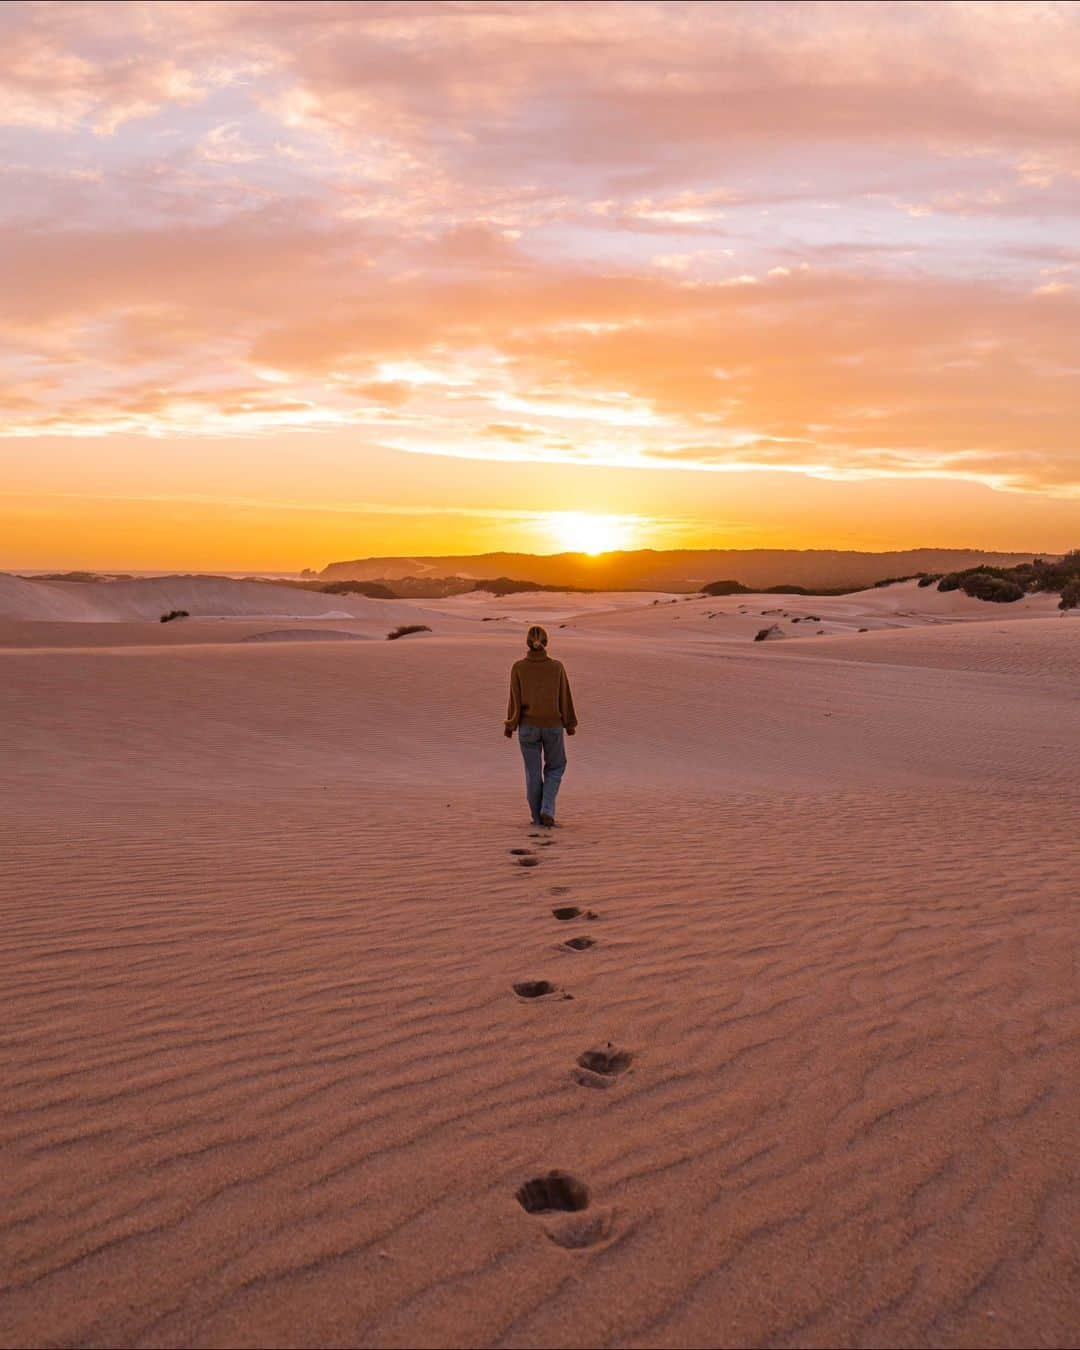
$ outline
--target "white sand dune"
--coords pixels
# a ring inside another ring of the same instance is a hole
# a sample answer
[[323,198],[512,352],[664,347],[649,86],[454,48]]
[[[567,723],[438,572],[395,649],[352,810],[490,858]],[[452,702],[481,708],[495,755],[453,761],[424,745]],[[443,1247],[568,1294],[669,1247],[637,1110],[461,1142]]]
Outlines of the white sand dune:
[[[881,631],[861,633],[825,599],[778,598],[790,614],[832,614],[846,633],[756,645],[747,598],[585,608],[552,642],[569,666],[581,717],[554,833],[541,838],[526,825],[517,748],[500,735],[507,666],[520,649],[522,609],[505,629],[447,607],[423,642],[242,642],[262,621],[1,625],[0,950],[5,1018],[0,1040],[0,1343],[144,1346],[1069,1346],[1079,1327],[1076,1162],[1080,1014],[1075,975],[1080,623],[1018,606],[950,608],[945,624],[893,628],[928,592],[900,601],[879,591]],[[588,1187],[585,1210],[527,1214],[515,1193],[554,1168]],[[558,987],[551,997],[520,998],[513,984],[543,979]],[[626,1057],[597,1074],[609,1042]]]
[[563,617],[567,628],[577,632],[617,632],[628,635],[657,636],[665,632],[720,641],[745,641],[762,629],[777,624],[785,636],[803,638],[889,628],[905,628],[950,623],[1027,619],[1056,615],[1057,595],[1035,595],[1011,604],[991,604],[968,597],[959,591],[940,593],[933,587],[921,588],[913,581],[841,596],[805,596],[778,594],[756,594],[721,597],[650,597],[646,604],[604,609],[595,607]]
[[548,623],[609,612],[637,611],[658,601],[669,602],[675,598],[668,593],[648,592],[519,592],[504,596],[496,596],[489,592],[475,591],[443,599],[420,602],[446,612],[528,625],[535,622]]
[[357,619],[383,632],[401,623],[427,622],[427,610],[409,601],[378,600],[359,595],[334,595],[268,583],[200,575],[141,578],[128,581],[74,582],[43,582],[0,573],[0,619],[31,621],[123,622],[128,621],[158,621],[163,613],[184,609],[194,618]]

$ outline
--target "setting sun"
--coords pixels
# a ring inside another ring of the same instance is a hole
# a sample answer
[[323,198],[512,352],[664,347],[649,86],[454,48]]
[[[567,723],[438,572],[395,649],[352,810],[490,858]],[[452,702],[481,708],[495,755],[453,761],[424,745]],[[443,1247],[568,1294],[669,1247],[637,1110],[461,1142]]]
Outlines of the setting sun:
[[633,522],[624,517],[610,516],[577,512],[553,512],[547,524],[548,531],[562,549],[594,555],[617,549],[632,547],[634,542],[634,529]]

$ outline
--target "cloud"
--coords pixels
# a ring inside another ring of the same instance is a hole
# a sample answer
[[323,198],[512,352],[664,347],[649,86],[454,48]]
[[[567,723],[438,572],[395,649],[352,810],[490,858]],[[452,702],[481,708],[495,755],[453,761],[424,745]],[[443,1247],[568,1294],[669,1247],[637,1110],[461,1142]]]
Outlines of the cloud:
[[323,4],[302,3],[6,5],[0,13],[0,119],[14,130],[0,243],[1,335],[11,373],[0,395],[8,435],[272,436],[281,429],[354,429],[410,452],[710,472],[737,467],[836,476],[960,477],[1002,490],[1067,495],[1078,491],[1078,292],[1067,269],[1076,259],[1068,228],[1080,188],[1072,121],[1080,12],[1060,5]]
[[[53,132],[70,132],[84,125],[98,135],[110,136],[126,123],[150,115],[165,105],[188,105],[203,99],[218,77],[196,64],[172,58],[165,43],[157,47],[139,39],[138,4],[109,16],[107,7],[92,5],[38,5],[17,3],[5,6],[0,19],[0,125],[34,128]],[[123,23],[136,50],[122,50],[103,57],[101,38],[112,36]]]

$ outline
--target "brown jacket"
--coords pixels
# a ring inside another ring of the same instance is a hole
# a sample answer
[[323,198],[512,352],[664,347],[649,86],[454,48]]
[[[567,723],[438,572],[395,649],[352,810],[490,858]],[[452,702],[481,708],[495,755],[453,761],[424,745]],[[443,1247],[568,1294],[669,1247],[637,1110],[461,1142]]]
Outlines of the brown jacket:
[[527,656],[515,662],[511,670],[509,703],[505,725],[507,732],[511,732],[523,722],[542,727],[563,727],[570,733],[578,726],[568,679],[562,663],[548,656],[546,651],[530,651]]

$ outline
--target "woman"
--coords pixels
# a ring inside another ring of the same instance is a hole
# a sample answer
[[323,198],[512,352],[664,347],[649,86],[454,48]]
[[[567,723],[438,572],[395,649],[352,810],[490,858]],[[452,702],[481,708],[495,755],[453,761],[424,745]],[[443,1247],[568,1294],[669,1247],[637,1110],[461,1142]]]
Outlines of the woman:
[[515,662],[511,670],[509,702],[504,734],[509,739],[517,729],[525,767],[527,797],[534,825],[552,827],[555,823],[555,801],[566,764],[564,734],[575,735],[577,721],[567,675],[561,662],[547,654],[548,634],[542,626],[534,625],[527,632],[528,655]]

